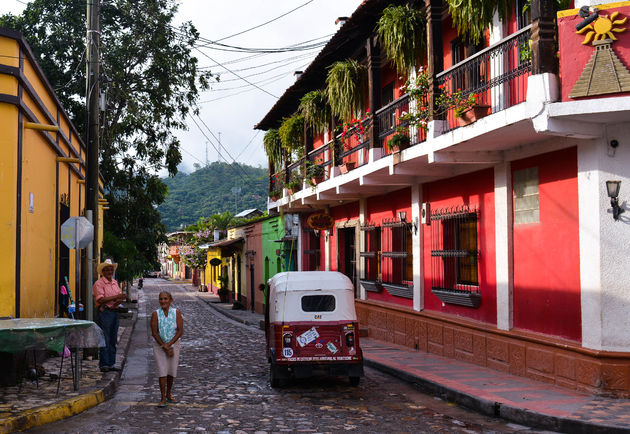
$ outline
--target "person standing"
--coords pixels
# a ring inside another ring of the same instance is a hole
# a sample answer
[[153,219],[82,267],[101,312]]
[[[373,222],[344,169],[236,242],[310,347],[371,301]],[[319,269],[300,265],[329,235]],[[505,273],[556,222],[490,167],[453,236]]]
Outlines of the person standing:
[[113,277],[117,264],[108,259],[98,265],[97,272],[102,276],[93,284],[92,293],[98,315],[97,319],[97,323],[103,331],[106,345],[99,350],[99,367],[102,372],[115,371],[120,371],[120,368],[115,366],[116,358],[116,348],[119,323],[119,316],[117,310],[118,306],[124,301],[126,297],[122,292],[117,282]]
[[151,325],[152,335],[154,339],[153,346],[153,351],[158,371],[161,400],[157,407],[166,407],[168,403],[173,403],[177,402],[171,394],[174,379],[177,375],[177,371],[180,351],[180,338],[183,333],[183,318],[179,310],[170,307],[173,300],[172,296],[169,292],[163,291],[159,293],[159,300],[160,308],[153,312],[151,318]]

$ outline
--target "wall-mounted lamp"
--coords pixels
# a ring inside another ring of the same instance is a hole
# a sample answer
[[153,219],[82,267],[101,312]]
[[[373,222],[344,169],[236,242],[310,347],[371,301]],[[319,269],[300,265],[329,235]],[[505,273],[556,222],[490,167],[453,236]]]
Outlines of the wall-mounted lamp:
[[418,220],[417,216],[413,221],[414,222],[408,223],[406,222],[406,218],[407,214],[406,211],[399,211],[398,214],[398,218],[400,222],[404,222],[409,229],[413,228],[414,232],[414,234],[417,234],[418,228]]
[[611,204],[613,212],[613,216],[614,220],[618,220],[621,213],[623,213],[625,210],[619,206],[618,199],[620,189],[621,181],[606,181],[607,193],[611,200]]
[[399,221],[404,222],[406,222],[406,211],[399,211],[398,214]]

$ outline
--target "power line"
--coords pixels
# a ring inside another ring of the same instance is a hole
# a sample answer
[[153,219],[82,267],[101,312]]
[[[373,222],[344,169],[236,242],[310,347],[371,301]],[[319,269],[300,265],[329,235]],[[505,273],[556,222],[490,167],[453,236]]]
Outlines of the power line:
[[[273,82],[277,81],[276,78],[281,78],[294,73],[294,67],[289,71],[285,71],[279,74],[274,75],[253,83],[251,84],[269,84]],[[245,88],[251,86],[247,84],[245,85],[228,88],[216,89],[209,90],[215,92],[222,91],[233,90]],[[300,69],[309,64],[311,62],[308,62],[297,67]],[[230,81],[239,81],[236,79],[234,80],[227,80],[223,82],[218,82],[218,84],[224,83]],[[253,75],[258,75],[257,73]]]
[[205,56],[212,61],[216,63],[227,71],[238,77],[244,81],[255,87],[260,90],[269,95],[277,99],[280,98],[266,90],[252,83],[251,82],[232,71],[228,68],[218,62],[202,51],[198,49],[197,50]]
[[217,42],[237,36],[261,27],[277,20],[309,4],[315,0],[310,0],[305,3],[285,13],[266,22],[248,29],[239,32],[222,38],[215,40]]
[[260,130],[256,130],[255,134],[253,136],[243,150],[237,155],[236,159],[240,158],[240,157],[245,151],[257,136],[260,132]]

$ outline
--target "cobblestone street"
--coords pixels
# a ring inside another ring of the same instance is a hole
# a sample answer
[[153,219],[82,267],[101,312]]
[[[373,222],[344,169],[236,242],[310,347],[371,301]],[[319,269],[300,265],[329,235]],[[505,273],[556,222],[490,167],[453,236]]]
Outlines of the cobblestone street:
[[[184,286],[147,278],[144,289],[139,294],[139,316],[120,386],[114,398],[78,416],[35,429],[30,432],[174,432],[202,431],[232,433],[247,432],[399,432],[490,432],[531,431],[524,427],[509,424],[472,413],[421,393],[397,380],[371,369],[366,369],[366,374],[358,387],[351,387],[346,378],[317,378],[313,380],[292,382],[277,390],[270,387],[268,380],[268,366],[265,356],[263,331],[233,321],[216,312],[194,292],[186,291]],[[173,391],[173,396],[181,402],[158,409],[159,392],[152,353],[148,321],[151,312],[158,307],[157,296],[160,289],[172,292],[175,307],[181,310],[185,321],[179,370]]]

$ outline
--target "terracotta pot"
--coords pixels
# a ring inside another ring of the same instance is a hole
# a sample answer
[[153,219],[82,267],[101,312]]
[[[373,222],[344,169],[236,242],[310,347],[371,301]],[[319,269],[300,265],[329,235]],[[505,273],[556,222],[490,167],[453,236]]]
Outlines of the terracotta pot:
[[273,201],[277,201],[280,197],[279,195],[273,195],[275,196],[271,196],[271,198]]
[[312,177],[311,180],[312,184],[314,184],[315,185],[324,181],[324,177],[322,176],[318,177]]
[[461,117],[458,117],[458,122],[460,126],[465,126],[470,124],[490,114],[490,105],[476,105],[462,113]]
[[346,174],[347,173],[355,168],[356,162],[348,162],[346,163],[345,163],[340,166],[340,170],[342,174]]
[[220,301],[222,303],[227,303],[229,300],[229,293],[219,293]]

